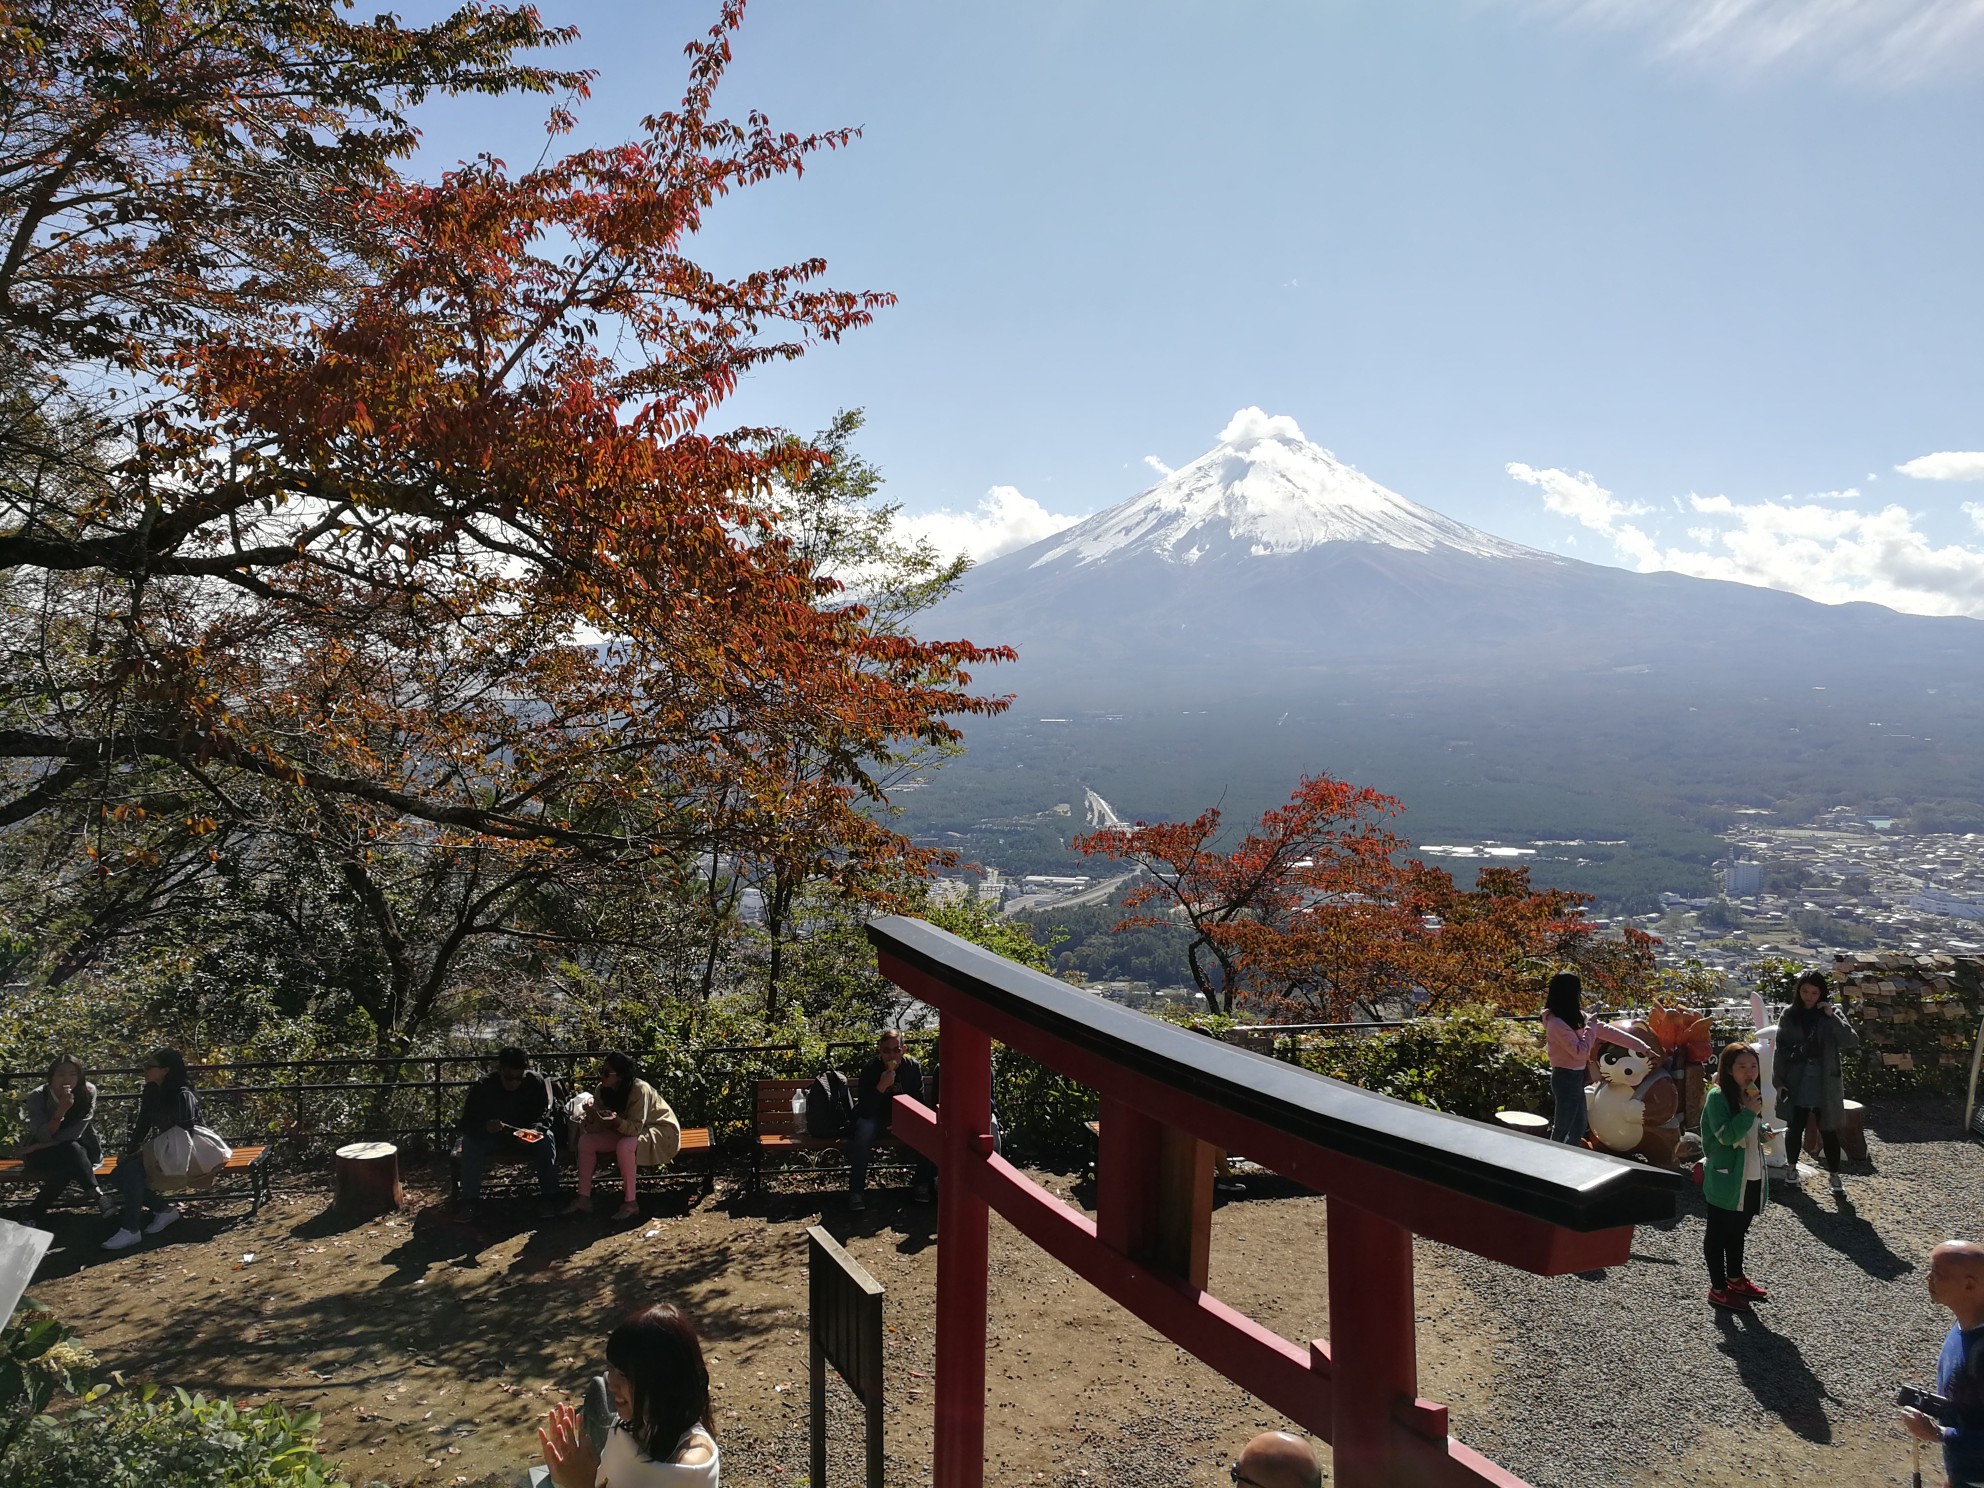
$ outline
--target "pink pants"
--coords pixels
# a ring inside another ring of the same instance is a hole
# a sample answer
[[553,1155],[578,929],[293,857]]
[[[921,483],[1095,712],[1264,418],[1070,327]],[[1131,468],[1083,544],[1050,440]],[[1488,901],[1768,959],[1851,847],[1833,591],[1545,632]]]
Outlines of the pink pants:
[[621,1136],[617,1131],[583,1132],[577,1146],[578,1162],[577,1192],[582,1196],[590,1196],[595,1168],[601,1153],[614,1153],[623,1183],[625,1199],[630,1202],[635,1199],[637,1166],[636,1161],[638,1138],[634,1136]]

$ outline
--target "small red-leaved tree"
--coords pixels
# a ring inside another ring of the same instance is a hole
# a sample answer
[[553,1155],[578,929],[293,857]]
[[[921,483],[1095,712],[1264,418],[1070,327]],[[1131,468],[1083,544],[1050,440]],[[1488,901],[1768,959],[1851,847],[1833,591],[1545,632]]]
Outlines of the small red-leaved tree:
[[1152,908],[1161,905],[1183,917],[1194,932],[1187,956],[1194,982],[1214,1012],[1231,1013],[1243,988],[1260,995],[1277,982],[1286,996],[1305,984],[1312,969],[1305,968],[1299,983],[1285,981],[1291,968],[1270,955],[1275,944],[1303,935],[1320,955],[1325,935],[1372,951],[1398,929],[1396,907],[1387,903],[1402,842],[1381,823],[1401,809],[1392,797],[1323,776],[1302,779],[1288,804],[1267,812],[1230,851],[1217,848],[1223,815],[1216,806],[1188,822],[1146,824],[1110,829],[1075,839],[1080,852],[1133,863],[1146,875],[1124,902],[1131,914],[1118,929],[1172,923]]
[[1163,924],[1180,915],[1195,932],[1187,955],[1194,981],[1212,1009],[1296,1021],[1340,1021],[1403,997],[1430,1011],[1472,1002],[1528,1010],[1550,970],[1591,962],[1604,987],[1620,992],[1651,975],[1651,936],[1622,943],[1602,939],[1582,912],[1587,896],[1559,889],[1531,889],[1526,869],[1486,868],[1472,889],[1459,888],[1450,874],[1404,855],[1405,842],[1382,824],[1402,809],[1396,799],[1323,776],[1302,779],[1288,804],[1265,813],[1230,851],[1217,847],[1221,817],[1216,808],[1184,823],[1137,824],[1076,839],[1082,852],[1135,863],[1146,875],[1124,903],[1131,912],[1118,929]]

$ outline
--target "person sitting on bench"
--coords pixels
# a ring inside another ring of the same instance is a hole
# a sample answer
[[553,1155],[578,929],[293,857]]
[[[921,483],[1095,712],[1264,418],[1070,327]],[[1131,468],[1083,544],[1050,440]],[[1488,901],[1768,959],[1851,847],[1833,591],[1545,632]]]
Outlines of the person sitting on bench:
[[606,1342],[606,1387],[616,1416],[600,1449],[569,1405],[553,1406],[538,1434],[554,1488],[719,1488],[719,1448],[706,1426],[711,1414],[709,1377],[695,1328],[686,1313],[671,1304],[655,1304],[636,1310],[615,1327]]
[[600,1156],[614,1153],[623,1185],[623,1202],[614,1218],[624,1220],[639,1217],[636,1189],[637,1166],[662,1166],[673,1160],[681,1146],[681,1127],[670,1105],[650,1084],[638,1078],[634,1059],[620,1051],[603,1055],[591,1105],[585,1114],[577,1147],[578,1159],[577,1194],[567,1209],[567,1213],[590,1214],[593,1175]]
[[[120,1193],[120,1228],[103,1244],[105,1250],[122,1250],[139,1243],[143,1235],[156,1235],[182,1217],[178,1206],[164,1203],[150,1188],[145,1160],[145,1146],[150,1139],[176,1128],[193,1129],[205,1119],[182,1054],[174,1048],[155,1048],[146,1061],[140,1104],[111,1180]],[[148,1202],[154,1215],[140,1233],[139,1222]]]
[[[850,1164],[850,1208],[865,1209],[864,1194],[872,1147],[890,1129],[893,1099],[899,1094],[921,1101],[924,1092],[918,1062],[908,1057],[898,1029],[886,1028],[879,1035],[875,1055],[866,1064],[858,1081],[855,1111],[849,1142]],[[935,1167],[919,1156],[916,1160],[914,1198],[919,1203],[928,1202]]]
[[18,1152],[24,1169],[44,1180],[31,1205],[30,1214],[39,1219],[71,1182],[78,1183],[106,1218],[118,1213],[119,1197],[99,1188],[94,1171],[102,1159],[102,1145],[94,1124],[98,1090],[86,1077],[80,1060],[64,1052],[49,1064],[45,1083],[30,1093],[25,1101],[26,1139]]
[[548,1079],[531,1068],[527,1052],[514,1046],[499,1050],[496,1069],[470,1087],[459,1122],[460,1204],[463,1217],[472,1219],[479,1209],[483,1176],[491,1155],[515,1158],[531,1165],[538,1176],[541,1197],[548,1212],[554,1212],[559,1189],[557,1150],[552,1131],[552,1100]]

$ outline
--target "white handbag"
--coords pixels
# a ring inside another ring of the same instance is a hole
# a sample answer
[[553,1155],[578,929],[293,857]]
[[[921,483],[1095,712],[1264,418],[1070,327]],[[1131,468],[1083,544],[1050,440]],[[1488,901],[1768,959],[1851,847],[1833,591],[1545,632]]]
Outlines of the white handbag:
[[220,1135],[204,1125],[191,1128],[173,1127],[154,1135],[142,1149],[148,1184],[154,1191],[165,1193],[209,1187],[232,1156],[232,1149]]
[[195,1178],[215,1176],[234,1155],[231,1146],[214,1130],[203,1125],[194,1127],[191,1136],[191,1156],[189,1170]]

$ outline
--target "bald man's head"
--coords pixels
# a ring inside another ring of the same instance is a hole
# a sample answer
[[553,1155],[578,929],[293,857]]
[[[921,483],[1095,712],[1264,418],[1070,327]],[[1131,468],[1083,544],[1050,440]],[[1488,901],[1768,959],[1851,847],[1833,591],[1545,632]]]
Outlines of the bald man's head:
[[1931,1298],[1956,1313],[1964,1327],[1973,1327],[1984,1314],[1984,1244],[1966,1240],[1951,1240],[1937,1245],[1932,1252],[1926,1281]]
[[1320,1467],[1314,1452],[1305,1439],[1292,1433],[1276,1431],[1259,1434],[1246,1445],[1237,1461],[1236,1482],[1254,1488],[1321,1488]]

